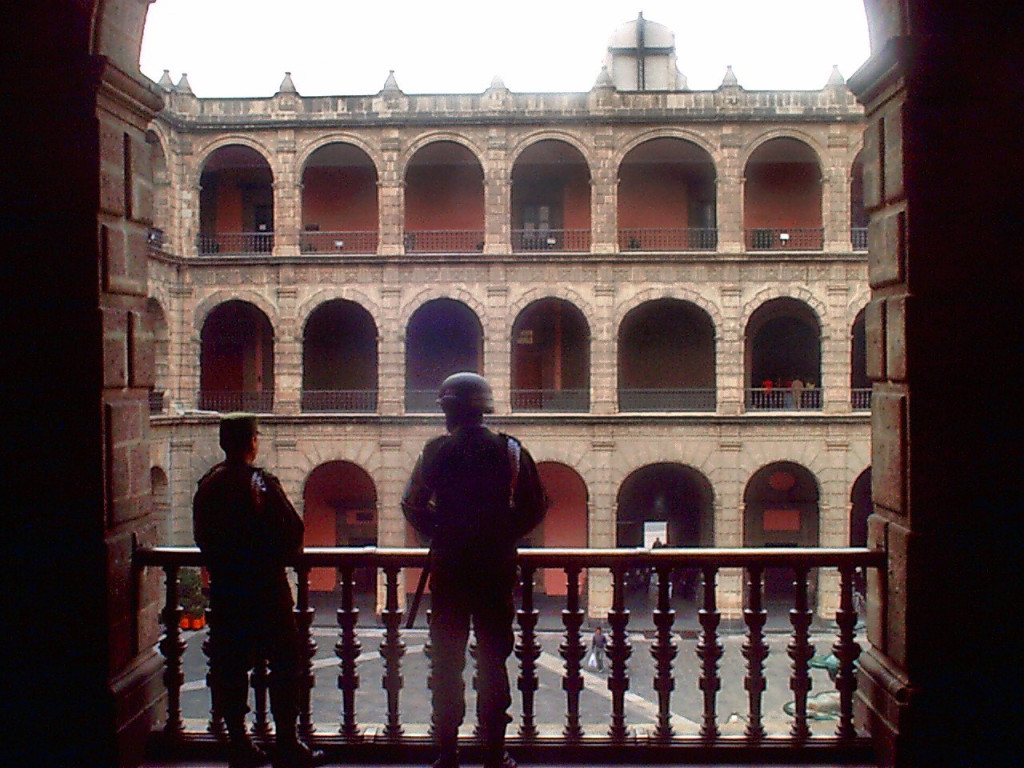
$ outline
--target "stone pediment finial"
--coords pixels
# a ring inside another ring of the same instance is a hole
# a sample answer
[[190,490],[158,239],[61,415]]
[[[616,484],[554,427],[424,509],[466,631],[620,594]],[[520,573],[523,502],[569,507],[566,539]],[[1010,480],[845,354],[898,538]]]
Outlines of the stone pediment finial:
[[389,74],[382,89],[381,93],[402,93],[402,91],[398,84],[394,74],[394,70],[389,70]]
[[738,78],[736,76],[731,65],[728,65],[726,72],[721,83],[720,87],[734,87],[739,86]]
[[164,68],[163,73],[158,82],[158,84],[164,91],[170,91],[174,89],[174,85],[168,70]]
[[176,93],[194,95],[187,77],[187,73],[182,73],[182,75],[174,89]]
[[594,85],[594,89],[609,89],[614,88],[614,83],[608,71],[607,65],[603,65]]
[[845,80],[839,70],[838,65],[833,65],[831,73],[827,81],[827,86],[840,86],[845,85]]
[[290,72],[285,72],[285,76],[280,85],[277,92],[279,94],[285,93],[298,94],[297,90],[292,79]]

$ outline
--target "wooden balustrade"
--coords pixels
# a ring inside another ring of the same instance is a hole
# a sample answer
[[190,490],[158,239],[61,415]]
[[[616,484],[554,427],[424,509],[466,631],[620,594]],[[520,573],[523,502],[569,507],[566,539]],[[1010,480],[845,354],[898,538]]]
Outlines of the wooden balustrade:
[[[511,714],[519,720],[508,730],[510,746],[565,755],[557,750],[607,749],[636,751],[637,761],[653,750],[677,749],[770,750],[818,750],[822,754],[869,756],[868,740],[853,724],[858,646],[853,574],[859,569],[885,567],[884,552],[862,549],[524,549],[519,556],[521,574],[514,654],[518,662],[517,697]],[[402,570],[426,565],[426,550],[366,548],[308,548],[293,567],[297,584],[295,618],[302,640],[299,733],[330,750],[359,746],[383,757],[386,749],[430,749],[429,732],[405,727],[401,696],[406,633],[424,631],[403,629]],[[182,614],[177,576],[182,567],[202,565],[202,556],[195,548],[150,548],[136,552],[136,566],[162,568],[166,579],[165,603],[159,615],[165,632],[157,647],[166,660],[164,674],[168,716],[159,736],[162,745],[195,745],[225,739],[222,717],[212,710],[206,730],[191,727],[182,715],[183,661],[187,646],[179,624]],[[838,571],[839,604],[833,620],[839,632],[831,649],[839,667],[834,681],[840,704],[835,732],[829,736],[811,726],[811,628],[814,618],[809,595],[815,569]],[[333,567],[340,572],[340,605],[337,610],[337,686],[340,692],[336,729],[314,724],[314,611],[310,603],[309,572],[314,567]],[[581,634],[586,618],[580,591],[586,572],[610,572],[611,607],[604,619],[607,625],[609,725],[603,733],[583,724],[580,698],[596,682],[582,667],[587,648]],[[764,597],[766,570],[785,568],[793,575],[792,602],[781,631],[792,630],[783,652],[788,658],[789,678],[770,682],[793,691],[789,732],[766,730],[763,709],[770,649],[766,627],[770,607]],[[733,630],[742,630],[743,685],[746,701],[743,732],[724,726],[717,709],[723,686],[723,616],[718,603],[717,580],[724,569],[742,569],[745,579],[743,606]],[[564,570],[566,590],[560,624],[561,688],[564,693],[564,724],[541,720],[538,712],[551,710],[551,688],[543,685],[534,577],[549,568]],[[703,578],[696,595],[695,674],[680,673],[678,616],[671,600],[675,574],[682,568],[699,572]],[[381,697],[385,714],[380,724],[360,723],[356,706],[363,635],[380,633]],[[653,670],[653,727],[630,722],[630,663],[638,631],[647,634]],[[359,626],[354,573],[369,566],[382,573],[382,605],[376,627]],[[641,626],[631,617],[627,597],[629,571],[649,568],[657,591],[648,622]],[[259,739],[269,739],[266,666],[258,664],[251,677],[255,692],[252,732]],[[685,688],[699,693],[699,711],[684,734],[673,725],[673,700]],[[413,722],[424,723],[430,719],[420,710]],[[540,693],[546,693],[545,707],[538,707]]]

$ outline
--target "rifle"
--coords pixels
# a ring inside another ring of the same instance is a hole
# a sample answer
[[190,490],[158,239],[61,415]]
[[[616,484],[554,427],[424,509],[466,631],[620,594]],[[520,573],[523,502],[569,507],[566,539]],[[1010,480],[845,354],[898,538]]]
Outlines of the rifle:
[[410,630],[413,626],[423,594],[425,590],[430,568],[428,563],[422,569],[409,613],[405,628]]

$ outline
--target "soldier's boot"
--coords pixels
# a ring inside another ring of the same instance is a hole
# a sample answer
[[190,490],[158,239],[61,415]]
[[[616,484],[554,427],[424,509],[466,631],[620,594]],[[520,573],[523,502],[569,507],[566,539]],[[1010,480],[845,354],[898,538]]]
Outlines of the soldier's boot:
[[457,745],[457,733],[451,736],[438,737],[439,753],[439,757],[433,762],[432,768],[459,768],[460,762],[460,757]]
[[273,768],[313,768],[324,763],[325,757],[323,750],[313,749],[298,738],[294,729],[286,727],[279,728],[273,758]]
[[228,725],[229,735],[229,758],[228,762],[229,768],[257,768],[266,764],[269,760],[267,754],[253,743],[243,724],[232,724]]
[[503,745],[498,746],[487,746],[484,753],[483,768],[517,768],[517,763],[505,750]]

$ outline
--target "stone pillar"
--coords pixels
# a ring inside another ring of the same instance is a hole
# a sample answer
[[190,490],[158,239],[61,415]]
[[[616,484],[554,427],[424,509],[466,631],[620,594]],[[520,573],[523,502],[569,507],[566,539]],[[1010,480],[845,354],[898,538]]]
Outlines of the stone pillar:
[[387,286],[381,289],[381,313],[378,330],[378,411],[381,415],[394,416],[404,412],[405,352],[406,329],[402,326],[399,318],[401,289],[395,286]]
[[489,255],[499,255],[511,253],[511,170],[509,165],[507,137],[504,128],[493,127],[489,129],[487,148],[487,164],[484,170],[484,193],[485,223],[484,254]]
[[295,178],[295,165],[296,145],[293,129],[283,129],[278,132],[273,160],[274,166],[274,255],[294,257],[299,255],[299,234],[301,227],[301,197],[300,180]]
[[486,290],[487,302],[486,317],[480,318],[483,328],[483,355],[484,373],[492,387],[496,414],[508,414],[511,409],[510,395],[511,375],[511,341],[506,332],[506,322],[508,299],[508,285],[503,282],[496,284],[488,285]]
[[167,323],[169,336],[168,347],[168,383],[166,408],[173,414],[196,405],[196,389],[190,385],[192,348],[194,334],[190,320],[192,316],[189,310],[193,293],[192,287],[178,282],[168,287],[170,305],[168,309]]
[[196,479],[192,470],[192,458],[195,446],[192,437],[171,437],[169,445],[169,458],[167,470],[170,493],[172,541],[167,543],[176,546],[194,546],[191,511],[192,499],[195,489]]
[[[608,439],[593,439],[591,446],[596,455],[593,473],[587,482],[590,493],[589,505],[588,548],[608,548],[616,546],[616,489],[612,486],[611,467],[615,449],[615,441]],[[605,622],[612,603],[612,588],[610,572],[606,569],[590,569],[587,578],[587,616],[598,622]]]
[[[597,315],[592,321],[591,330],[591,412],[597,414],[611,414],[617,411],[617,366],[616,355],[617,329],[614,322],[616,286],[611,282],[602,282],[595,286],[595,311]],[[611,277],[609,269],[609,281]]]
[[717,175],[716,182],[716,212],[718,232],[718,251],[724,253],[740,253],[745,250],[743,234],[743,176],[744,170],[740,163],[739,151],[742,144],[742,137],[728,129],[724,129],[721,140],[721,151],[715,159]]
[[822,219],[824,230],[824,249],[828,252],[848,252],[852,250],[850,227],[850,191],[851,183],[850,168],[846,162],[848,143],[848,135],[841,125],[833,127],[828,139],[829,155],[824,159],[827,163],[822,174]]
[[[850,390],[850,372],[851,342],[849,328],[846,328],[846,313],[848,302],[848,287],[846,282],[831,282],[826,286],[827,300],[827,318],[822,318],[824,325],[822,330],[821,349],[821,381],[813,383],[823,388],[823,411],[827,413],[847,413],[851,411]],[[838,270],[835,277],[840,277]]]
[[388,131],[381,141],[382,166],[380,170],[378,185],[379,233],[378,253],[382,255],[400,255],[404,253],[403,243],[405,203],[404,197],[405,189],[403,173],[404,169],[399,167],[399,155],[402,144],[397,132]]
[[594,137],[595,155],[595,167],[591,169],[591,252],[605,254],[618,252],[617,239],[617,170],[612,152],[614,148],[614,136],[610,133],[599,133]]
[[722,318],[721,327],[716,329],[716,410],[721,415],[734,415],[744,411],[744,393],[746,384],[744,366],[744,346],[743,329],[741,325],[741,290],[739,285],[733,284],[721,285]]
[[[714,516],[714,528],[715,536],[713,546],[721,548],[738,548],[744,545],[744,521],[743,492],[745,480],[739,467],[743,444],[738,428],[728,428],[728,434],[723,434],[719,441],[718,452],[718,472],[715,481]],[[716,598],[724,619],[735,619],[741,615],[743,594],[743,574],[741,569],[721,569],[718,575]]]
[[303,352],[303,340],[301,322],[295,315],[296,309],[297,287],[294,275],[294,266],[285,264],[281,266],[277,290],[278,318],[279,327],[274,328],[274,390],[274,412],[284,414],[298,414],[301,409],[301,403]]

